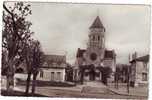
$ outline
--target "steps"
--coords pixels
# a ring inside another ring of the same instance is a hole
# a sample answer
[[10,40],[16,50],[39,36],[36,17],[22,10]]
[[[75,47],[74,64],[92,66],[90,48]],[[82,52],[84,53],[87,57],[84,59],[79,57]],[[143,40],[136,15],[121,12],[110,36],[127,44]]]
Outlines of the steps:
[[86,85],[82,88],[81,92],[84,93],[98,94],[105,94],[109,93],[109,91],[107,87],[107,85],[106,87],[103,83],[99,82],[89,82],[85,83]]

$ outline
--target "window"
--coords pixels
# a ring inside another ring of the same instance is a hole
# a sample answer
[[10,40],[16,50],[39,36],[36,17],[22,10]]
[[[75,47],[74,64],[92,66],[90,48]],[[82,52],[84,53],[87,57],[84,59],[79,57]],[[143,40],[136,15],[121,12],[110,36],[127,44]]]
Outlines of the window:
[[90,55],[90,59],[93,61],[97,59],[97,54],[95,53],[91,53]]
[[57,72],[57,80],[61,80],[61,72]]
[[43,78],[43,71],[40,72],[40,77]]
[[51,81],[54,81],[54,72],[51,72]]
[[143,62],[143,69],[146,70],[147,70],[147,63]]
[[142,81],[147,81],[147,73],[142,73]]
[[98,42],[100,40],[100,36],[98,36]]
[[92,40],[95,41],[95,36],[93,36]]

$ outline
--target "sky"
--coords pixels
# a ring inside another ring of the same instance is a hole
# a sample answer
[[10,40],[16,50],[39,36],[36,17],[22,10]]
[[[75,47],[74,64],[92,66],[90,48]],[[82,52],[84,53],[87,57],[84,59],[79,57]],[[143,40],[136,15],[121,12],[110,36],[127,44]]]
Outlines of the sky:
[[35,32],[34,37],[40,41],[45,54],[57,54],[66,55],[67,61],[72,64],[75,62],[77,49],[80,48],[85,49],[87,46],[89,32],[89,28],[97,16],[99,16],[106,30],[105,35],[105,47],[110,50],[114,49],[116,53],[116,59],[117,63],[128,63],[128,56],[136,51],[138,56],[144,55],[149,53],[150,41],[150,6],[142,5],[112,5],[104,4],[106,5],[98,4],[81,4],[61,3],[31,3],[32,15],[28,18],[32,23],[31,31]]

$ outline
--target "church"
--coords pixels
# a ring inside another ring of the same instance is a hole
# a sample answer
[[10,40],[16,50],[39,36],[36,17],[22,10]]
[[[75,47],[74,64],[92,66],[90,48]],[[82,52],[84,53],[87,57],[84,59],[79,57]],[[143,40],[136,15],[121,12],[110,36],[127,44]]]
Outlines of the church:
[[[111,73],[115,72],[116,60],[116,54],[114,50],[110,50],[106,49],[105,42],[105,36],[106,30],[101,21],[99,16],[98,15],[92,24],[89,28],[90,31],[88,35],[89,39],[88,40],[87,47],[86,49],[82,49],[78,48],[76,55],[75,68],[75,72],[74,79],[78,81],[82,79],[84,81],[91,81],[102,80],[104,75],[105,71],[101,70],[104,68],[108,68],[111,69]],[[112,76],[112,75],[113,74],[109,75]]]

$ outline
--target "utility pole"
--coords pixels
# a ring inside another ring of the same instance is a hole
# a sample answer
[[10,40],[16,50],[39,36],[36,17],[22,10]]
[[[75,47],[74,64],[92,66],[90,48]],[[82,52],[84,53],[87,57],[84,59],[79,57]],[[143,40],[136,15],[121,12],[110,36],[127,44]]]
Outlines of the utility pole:
[[118,69],[120,68],[116,67],[115,76],[115,88],[118,89],[118,85],[119,77],[119,70]]
[[128,64],[127,69],[127,92],[129,95],[129,87],[130,83],[129,85],[130,81],[129,83],[130,77],[129,73],[130,75],[130,66]]
[[[127,92],[129,95],[129,91],[130,81],[130,74],[131,66],[130,65],[126,65],[127,69]],[[129,59],[129,62],[131,60],[130,55],[129,53],[129,57],[128,55]]]

